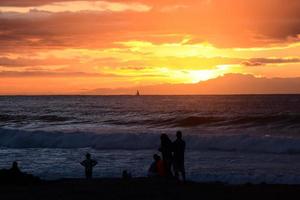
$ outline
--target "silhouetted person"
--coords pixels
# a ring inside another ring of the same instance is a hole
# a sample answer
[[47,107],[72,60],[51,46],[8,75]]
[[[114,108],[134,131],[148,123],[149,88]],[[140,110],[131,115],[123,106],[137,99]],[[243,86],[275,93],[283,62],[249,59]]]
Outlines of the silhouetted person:
[[23,173],[20,169],[17,162],[15,161],[14,160],[10,169],[4,169],[0,170],[0,184],[5,183],[5,184],[12,183],[17,184],[21,184],[36,183],[40,181],[40,179],[39,178],[32,175],[31,174]]
[[173,159],[172,150],[173,152],[173,145],[171,141],[168,136],[169,135],[163,134],[162,134],[160,138],[161,140],[161,145],[159,149],[159,150],[162,154],[162,156],[164,163],[166,172],[166,176],[168,177],[172,177],[173,176],[171,170],[172,163]]
[[10,173],[12,173],[14,175],[20,175],[21,174],[21,170],[19,169],[18,164],[16,161],[14,161],[11,168],[10,169]]
[[185,169],[184,162],[185,146],[185,142],[182,138],[182,132],[180,131],[179,130],[176,134],[177,139],[173,142],[173,149],[174,155],[173,164],[175,176],[178,180],[179,176],[179,173],[181,173],[184,182],[185,180]]
[[150,167],[148,171],[148,177],[165,177],[166,175],[165,169],[164,162],[162,161],[160,156],[156,154],[154,154],[153,157],[154,160]]
[[13,181],[18,182],[22,182],[24,180],[25,176],[26,175],[22,173],[18,166],[18,164],[15,160],[12,164],[11,168],[8,170],[9,174],[9,180],[10,178],[9,182],[12,182],[10,181],[15,182]]
[[132,178],[131,172],[130,174],[127,170],[124,170],[122,173],[122,177],[124,180],[128,180]]
[[96,164],[97,166],[97,161],[92,159],[91,160],[91,156],[88,152],[86,155],[86,159],[80,163],[81,165],[85,167],[85,174],[87,179],[91,179],[92,177],[93,168]]

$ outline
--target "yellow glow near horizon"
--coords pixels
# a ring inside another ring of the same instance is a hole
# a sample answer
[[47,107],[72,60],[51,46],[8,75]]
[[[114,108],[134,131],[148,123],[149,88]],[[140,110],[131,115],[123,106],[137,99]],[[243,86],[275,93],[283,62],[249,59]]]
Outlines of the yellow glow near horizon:
[[184,42],[172,43],[154,44],[150,42],[142,41],[136,41],[118,42],[118,44],[121,44],[128,48],[133,52],[147,53],[151,53],[159,57],[166,57],[170,56],[177,57],[197,57],[202,56],[210,58],[221,54],[224,56],[228,55],[227,50],[225,49],[219,49],[213,46],[213,45],[206,42],[193,44],[188,44],[189,39],[183,39]]
[[229,72],[230,72],[230,66],[228,65],[221,65],[217,66],[217,69],[209,70],[191,70],[187,72],[189,72],[189,76],[187,79],[187,83],[197,83],[203,81],[205,81],[211,79],[216,78],[225,74]]
[[[40,66],[40,70],[49,71],[73,72],[80,71],[90,73],[110,74],[112,79],[119,77],[126,81],[128,85],[141,84],[170,83],[195,83],[218,77],[228,73],[245,73],[254,74],[258,76],[264,76],[268,77],[268,74],[287,74],[289,77],[296,73],[296,65],[291,67],[292,71],[285,71],[284,68],[287,64],[273,64],[273,66],[283,65],[276,68],[257,66],[259,67],[244,67],[238,59],[236,62],[235,58],[246,59],[255,54],[254,49],[240,49],[218,48],[205,42],[201,43],[189,44],[187,39],[185,42],[156,44],[145,41],[137,41],[117,42],[123,46],[110,48],[96,49],[71,48],[60,50],[55,50],[39,51],[34,54],[23,54],[23,58],[13,54],[7,56],[12,59],[36,59],[49,60],[48,66]],[[287,52],[293,52],[292,56],[283,57],[282,59],[291,59],[298,54],[296,50],[300,50],[300,46],[295,44],[294,45],[265,48],[258,51],[265,57],[271,59],[277,59],[277,57],[268,57],[272,55],[280,54],[283,50]],[[73,60],[70,68],[65,64],[49,65],[49,62],[55,58],[61,60]],[[23,67],[13,69],[20,72],[24,71]],[[220,64],[225,62],[233,64]],[[269,70],[276,71],[275,73]]]
[[300,5],[300,1],[282,7],[283,0],[275,0],[271,5],[270,0],[199,0],[177,1],[126,0],[44,0],[36,1],[30,0],[18,1],[0,0],[0,21],[1,25],[0,36],[0,94],[8,93],[12,94],[45,93],[56,92],[65,93],[103,88],[134,87],[157,85],[163,86],[177,84],[181,86],[183,91],[186,85],[201,82],[231,73],[244,74],[250,74],[256,77],[272,78],[277,77],[285,78],[300,77],[300,35],[296,18]]

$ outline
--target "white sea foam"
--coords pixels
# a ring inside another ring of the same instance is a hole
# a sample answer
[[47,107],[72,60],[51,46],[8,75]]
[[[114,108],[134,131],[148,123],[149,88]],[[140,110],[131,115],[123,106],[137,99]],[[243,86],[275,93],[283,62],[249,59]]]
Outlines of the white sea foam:
[[[159,134],[149,133],[141,133],[137,134],[131,133],[116,133],[102,134],[78,132],[67,133],[61,132],[54,132],[36,131],[32,132],[19,130],[0,129],[0,147],[13,148],[86,148],[88,147],[96,149],[111,149],[136,150],[157,149],[159,142]],[[294,137],[271,136],[253,135],[243,135],[239,134],[231,135],[193,135],[185,135],[185,139],[187,143],[187,148],[191,150],[199,150],[230,151],[243,152],[266,153],[291,154],[300,154],[300,138]]]

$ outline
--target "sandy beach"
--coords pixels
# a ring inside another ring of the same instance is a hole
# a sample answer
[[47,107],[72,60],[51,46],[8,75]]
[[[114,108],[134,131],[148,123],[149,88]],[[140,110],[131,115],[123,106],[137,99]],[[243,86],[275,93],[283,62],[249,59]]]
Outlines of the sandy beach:
[[188,182],[184,183],[170,180],[152,180],[145,178],[135,178],[130,180],[114,179],[96,179],[92,180],[74,179],[65,179],[54,181],[43,181],[39,183],[19,185],[14,184],[8,185],[1,185],[0,190],[1,199],[9,200],[20,199],[28,199],[32,200],[39,199],[47,200],[86,199],[103,199],[107,200],[120,199],[136,200],[147,199],[212,199],[247,199],[251,200],[256,199],[296,199],[300,194],[300,185],[270,185],[264,184],[254,185],[250,184],[240,185],[229,185],[221,183],[202,183]]

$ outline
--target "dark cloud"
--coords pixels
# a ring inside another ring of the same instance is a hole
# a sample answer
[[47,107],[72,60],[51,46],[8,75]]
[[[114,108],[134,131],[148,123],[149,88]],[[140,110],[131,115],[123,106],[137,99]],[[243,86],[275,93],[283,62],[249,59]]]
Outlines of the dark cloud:
[[[12,49],[26,47],[33,48],[50,48],[77,47],[98,48],[112,46],[114,41],[118,41],[134,39],[145,40],[160,42],[168,40],[165,36],[158,37],[153,37],[153,35],[159,35],[176,34],[181,35],[188,34],[194,36],[194,42],[199,41],[207,41],[219,47],[244,47],[263,46],[267,44],[274,43],[293,42],[300,39],[298,36],[300,33],[300,0],[289,0],[288,4],[285,0],[187,0],[189,1],[177,0],[156,1],[148,0],[135,0],[115,1],[112,2],[135,2],[153,6],[153,10],[145,13],[125,12],[120,13],[106,12],[51,13],[43,12],[34,10],[26,14],[10,13],[4,13],[0,14],[0,41],[1,45],[0,50]],[[35,6],[47,4],[54,2],[61,2],[61,0],[13,0],[0,0],[0,11],[2,6]],[[167,14],[162,11],[169,6],[176,7],[176,4],[180,6],[185,5],[182,9],[175,9]]]
[[66,59],[50,58],[52,57],[45,59],[35,59],[19,58],[11,59],[13,58],[4,57],[0,57],[0,66],[5,67],[27,67],[42,66],[67,65],[74,64],[78,63],[78,60],[70,59]]
[[79,72],[60,72],[42,71],[26,71],[22,72],[14,71],[0,71],[0,77],[10,78],[13,77],[23,77],[21,78],[28,77],[119,77],[118,75],[112,74],[93,73]]
[[48,71],[41,71],[35,70],[33,71],[21,71],[23,72],[17,71],[0,71],[0,77],[5,78],[23,78],[30,77],[28,78],[38,77],[59,78],[66,78],[70,77],[71,78],[77,77],[102,78],[117,78],[115,77],[123,78],[127,78],[131,77],[132,78],[137,77],[141,78],[142,77],[167,77],[163,75],[150,74],[144,73],[146,74],[136,75],[122,75],[110,73],[98,73],[78,72],[68,72]]
[[[100,0],[1,0],[0,3],[0,7],[3,6],[25,7],[30,7],[46,5],[48,4],[60,2],[71,2],[80,1],[95,2]],[[173,4],[187,2],[192,2],[195,0],[167,0],[161,1],[143,0],[101,0],[104,1],[110,2],[129,3],[141,3],[155,5],[169,5],[173,3]]]
[[300,63],[300,58],[253,58],[243,62],[241,63],[245,66],[260,66],[270,64],[274,64],[291,63]]
[[248,61],[244,61],[243,63],[242,61],[242,65],[249,67],[253,67],[260,66],[264,65],[264,63],[258,62]]
[[[128,25],[124,14],[114,15],[110,13],[60,13],[58,14],[54,14],[48,17],[38,18],[33,17],[29,18],[24,17],[12,18],[4,18],[0,16],[0,51],[10,49],[15,51],[17,46],[19,50],[23,48],[28,48],[32,50],[43,48],[49,49],[50,48],[63,48],[68,47],[72,48],[85,47],[85,48],[94,47],[98,48],[111,46],[114,41],[118,41],[127,36],[127,27]],[[20,14],[20,16],[27,15],[25,14]]]
[[[72,0],[1,0],[0,2],[0,6],[10,6],[21,7],[38,6],[45,5],[51,3],[67,1],[74,1]],[[73,0],[75,1],[77,0]]]
[[[100,1],[98,0],[1,0],[0,3],[0,8],[1,6],[20,7],[32,7],[45,5],[53,3],[66,2],[73,2],[80,1],[93,2]],[[143,0],[103,0],[101,1],[114,2],[118,2],[122,3],[131,2],[138,2],[151,3],[151,1]]]

